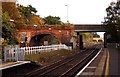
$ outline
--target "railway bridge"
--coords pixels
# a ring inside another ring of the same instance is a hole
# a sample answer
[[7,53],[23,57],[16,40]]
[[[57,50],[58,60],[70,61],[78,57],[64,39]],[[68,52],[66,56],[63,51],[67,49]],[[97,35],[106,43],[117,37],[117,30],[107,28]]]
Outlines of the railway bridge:
[[[75,24],[74,26],[74,30],[77,34],[77,42],[80,49],[83,49],[83,44],[82,35],[80,35],[80,32],[105,32],[107,31],[107,25],[99,24]],[[104,33],[104,47],[106,47],[106,35],[107,37],[106,33]]]
[[106,32],[107,30],[106,31],[107,25],[99,24],[75,24],[74,27],[74,31],[77,32]]
[[[94,24],[75,24],[73,25],[68,26],[54,25],[40,26],[34,27],[36,26],[30,26],[22,28],[20,28],[16,35],[16,37],[20,45],[34,46],[41,45],[46,45],[58,43],[63,43],[67,45],[73,45],[74,49],[76,46],[77,45],[81,46],[79,47],[82,48],[82,36],[78,33],[83,32],[106,32],[106,25],[96,24],[98,25]],[[44,41],[41,41],[42,40]],[[57,41],[54,41],[55,40]]]
[[27,44],[29,46],[45,45],[47,45],[59,43],[70,44],[71,42],[72,37],[74,34],[74,27],[73,25],[69,26],[52,25],[51,25],[47,25],[49,26],[36,26],[38,27],[32,26],[22,28],[21,27],[17,33],[16,37],[18,41],[20,44],[21,45],[26,46],[23,44]]

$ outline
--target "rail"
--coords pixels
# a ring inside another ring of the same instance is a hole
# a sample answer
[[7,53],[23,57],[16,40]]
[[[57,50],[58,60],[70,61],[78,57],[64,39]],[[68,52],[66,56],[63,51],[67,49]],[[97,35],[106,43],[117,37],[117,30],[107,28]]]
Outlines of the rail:
[[66,77],[68,76],[73,77],[75,76],[77,72],[79,72],[80,69],[82,69],[82,67],[86,65],[88,61],[92,59],[98,52],[99,49],[97,45],[97,49],[96,47],[94,48],[87,49],[85,52],[80,52],[76,54],[75,55],[64,59],[54,63],[51,65],[46,66],[42,68],[39,68],[26,74],[24,77],[37,77],[46,76],[44,77],[51,76],[62,77]]
[[63,49],[72,50],[72,47],[69,46],[69,47],[64,44],[59,44],[61,45],[53,45],[45,46],[41,46],[27,47],[21,47],[20,49],[24,50],[26,55],[31,54],[35,53],[33,54],[35,54],[39,52],[49,52],[50,51]]

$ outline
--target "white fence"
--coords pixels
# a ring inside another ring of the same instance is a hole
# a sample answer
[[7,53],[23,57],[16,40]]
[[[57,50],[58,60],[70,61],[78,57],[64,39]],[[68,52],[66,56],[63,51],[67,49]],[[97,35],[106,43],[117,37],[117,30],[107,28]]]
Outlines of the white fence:
[[64,44],[59,44],[61,45],[52,45],[46,46],[42,46],[28,47],[21,47],[20,49],[24,50],[26,55],[31,54],[35,53],[33,54],[35,54],[39,52],[49,52],[50,51],[63,49],[72,50],[72,47],[69,47]]
[[4,50],[4,59],[5,63],[7,61],[24,61],[24,50],[21,50],[19,46],[15,45],[15,46],[10,45],[12,46],[8,45],[10,46],[5,47]]

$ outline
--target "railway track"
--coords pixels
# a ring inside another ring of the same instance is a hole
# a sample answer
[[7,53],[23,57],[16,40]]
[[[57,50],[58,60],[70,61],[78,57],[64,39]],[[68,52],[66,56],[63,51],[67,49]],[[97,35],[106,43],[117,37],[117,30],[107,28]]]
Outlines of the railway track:
[[71,77],[70,76],[72,77],[76,75],[90,60],[97,54],[101,47],[99,46],[101,45],[97,45],[93,47],[85,50],[86,51],[80,52],[79,53],[72,55],[74,56],[71,56],[63,60],[58,61],[50,65],[46,66],[42,68],[38,68],[38,69],[28,73],[23,77],[38,77],[42,76],[46,77],[50,76],[63,77],[67,76]]

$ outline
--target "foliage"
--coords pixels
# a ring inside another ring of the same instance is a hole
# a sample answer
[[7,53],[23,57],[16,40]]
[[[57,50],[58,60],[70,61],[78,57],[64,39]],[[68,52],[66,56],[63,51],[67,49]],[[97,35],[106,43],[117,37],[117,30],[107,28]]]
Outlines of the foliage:
[[66,26],[67,26],[74,25],[72,24],[68,22],[69,23],[62,23]]
[[48,16],[44,18],[45,24],[54,25],[59,24],[57,25],[62,25],[63,24],[61,20],[60,22],[60,17],[55,17],[57,16],[53,17],[55,16]]
[[15,19],[14,20],[20,17],[19,13],[14,2],[2,2],[2,11],[4,12],[8,12],[9,16],[10,14],[11,19]]
[[31,24],[29,25],[33,25],[36,24],[38,26],[43,26],[44,24],[44,20],[37,15],[33,15],[35,16],[32,16],[32,18],[29,23]]
[[35,14],[37,11],[35,8],[30,5],[29,5],[26,7],[22,5],[19,5],[18,3],[18,10],[23,13],[24,16],[26,16],[26,18],[29,18],[30,15],[35,15]]
[[90,44],[93,39],[93,37],[92,39],[93,34],[89,32],[82,32],[84,33],[79,33],[81,34],[83,38],[84,46],[86,47]]
[[59,42],[57,38],[56,38],[53,34],[47,35],[43,37],[42,37],[39,43],[43,43],[39,45],[45,44],[44,43],[44,41],[48,41],[48,45],[55,44],[59,44]]
[[26,23],[27,24],[28,24],[37,11],[35,8],[30,5],[29,5],[26,7],[22,5],[17,4],[17,9],[19,10],[20,14],[24,19],[24,20]]
[[2,2],[2,10],[3,12],[7,12],[9,14],[10,18],[10,19],[14,20],[15,27],[18,28],[24,25],[25,25],[24,19],[23,18],[20,14],[20,13],[16,7],[16,4],[13,2]]
[[20,14],[20,13],[16,7],[16,4],[13,2],[2,2],[2,39],[3,37],[5,41],[8,41],[5,43],[10,44],[16,44],[17,42],[15,38],[16,32],[18,29],[18,28],[22,28],[20,27],[25,25],[23,24],[25,23],[23,18]]
[[12,23],[8,21],[10,21],[10,17],[7,12],[3,13],[2,14],[2,37],[5,39],[11,38],[12,28]]
[[[15,30],[14,26],[12,22],[10,22],[10,17],[7,12],[3,12],[5,13],[2,13],[2,39],[3,37],[6,42],[4,43],[11,44],[12,44],[16,42],[15,39],[15,35],[14,37],[15,31]],[[13,40],[13,38],[14,38],[14,39]]]
[[106,7],[107,17],[105,17],[105,23],[110,24],[116,25],[118,28],[119,25],[118,24],[120,21],[120,2],[114,3],[116,2],[111,2],[110,7],[109,5],[107,9]]
[[93,37],[96,38],[100,38],[100,34],[99,36],[95,31],[93,34],[92,32]]
[[104,24],[108,25],[107,29],[107,33],[111,35],[113,39],[114,40],[118,41],[119,39],[118,40],[117,30],[120,30],[120,1],[116,2],[117,3],[113,2],[112,2],[109,4],[111,5],[106,8],[107,16],[106,18],[105,16],[105,19]]
[[3,48],[8,45],[8,41],[6,40],[5,39],[2,43],[2,46]]
[[40,26],[44,24],[44,20],[42,18],[37,15],[35,15],[37,11],[35,8],[30,5],[29,5],[26,7],[22,5],[17,4],[17,8],[19,11],[22,17],[23,17],[26,24],[27,25],[32,25],[36,24],[36,25]]

